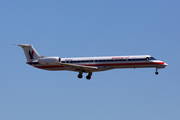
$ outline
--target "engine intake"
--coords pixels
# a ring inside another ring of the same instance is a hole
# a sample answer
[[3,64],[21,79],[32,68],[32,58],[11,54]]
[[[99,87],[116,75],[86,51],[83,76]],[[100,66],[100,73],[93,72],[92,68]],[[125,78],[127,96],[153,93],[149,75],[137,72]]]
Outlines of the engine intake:
[[45,58],[40,58],[38,61],[39,64],[50,64],[54,65],[55,64],[59,64],[61,62],[61,58],[57,57],[43,57]]

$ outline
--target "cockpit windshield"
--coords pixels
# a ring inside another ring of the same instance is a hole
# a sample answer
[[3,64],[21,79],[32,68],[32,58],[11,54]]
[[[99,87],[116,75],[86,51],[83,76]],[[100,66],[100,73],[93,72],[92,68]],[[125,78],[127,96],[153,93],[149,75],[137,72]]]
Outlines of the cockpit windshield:
[[157,60],[153,57],[150,57],[150,60]]

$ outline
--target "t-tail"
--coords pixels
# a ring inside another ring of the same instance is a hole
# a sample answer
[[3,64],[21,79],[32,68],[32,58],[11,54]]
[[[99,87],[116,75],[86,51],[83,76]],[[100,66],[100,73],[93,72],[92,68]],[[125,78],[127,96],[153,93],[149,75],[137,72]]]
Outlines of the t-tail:
[[37,60],[42,57],[37,53],[37,52],[32,45],[22,44],[14,44],[17,45],[23,48],[27,61],[30,62]]

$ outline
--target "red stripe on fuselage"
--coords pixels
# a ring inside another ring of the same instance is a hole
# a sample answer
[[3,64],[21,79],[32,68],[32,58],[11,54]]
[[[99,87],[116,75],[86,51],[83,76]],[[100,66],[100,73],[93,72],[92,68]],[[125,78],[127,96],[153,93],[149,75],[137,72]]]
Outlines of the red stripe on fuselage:
[[84,66],[120,66],[123,65],[121,66],[128,65],[162,65],[165,63],[163,62],[153,62],[155,63],[150,62],[148,63],[119,63],[105,64],[87,64],[89,65],[84,64]]
[[[96,66],[94,67],[99,66],[130,66],[145,65],[164,65],[164,62],[150,62],[148,63],[116,63],[102,64],[79,64],[77,65],[88,66]],[[65,67],[60,65],[56,66],[51,66],[53,65],[49,66],[36,66],[34,67],[44,69],[49,68],[63,68]]]

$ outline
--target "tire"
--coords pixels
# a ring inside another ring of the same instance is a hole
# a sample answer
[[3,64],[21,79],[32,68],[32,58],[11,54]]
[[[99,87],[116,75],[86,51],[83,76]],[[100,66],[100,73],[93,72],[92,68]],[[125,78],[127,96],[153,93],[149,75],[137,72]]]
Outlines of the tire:
[[78,78],[82,78],[83,77],[80,73],[78,76]]
[[157,75],[160,73],[156,72],[154,73]]
[[86,79],[89,80],[91,79],[91,76],[86,76]]

